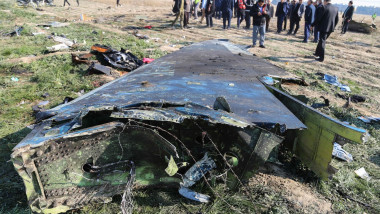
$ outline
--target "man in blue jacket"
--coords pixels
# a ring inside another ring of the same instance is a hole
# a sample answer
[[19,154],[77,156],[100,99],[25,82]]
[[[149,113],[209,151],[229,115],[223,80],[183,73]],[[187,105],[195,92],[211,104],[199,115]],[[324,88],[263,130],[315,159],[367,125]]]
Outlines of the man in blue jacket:
[[282,29],[282,25],[284,21],[285,16],[287,15],[289,6],[285,0],[280,0],[282,1],[277,4],[276,14],[275,15],[277,18],[277,33],[281,33]]
[[[230,29],[231,20],[233,13],[234,4],[234,0],[223,0],[222,3],[222,7],[223,25],[223,29]],[[228,26],[226,26],[226,22],[228,21]]]
[[311,26],[311,25],[314,21],[315,11],[316,10],[314,5],[313,4],[313,0],[308,0],[308,2],[305,11],[305,25],[304,34],[304,38],[303,42],[306,43],[307,43],[310,36]]

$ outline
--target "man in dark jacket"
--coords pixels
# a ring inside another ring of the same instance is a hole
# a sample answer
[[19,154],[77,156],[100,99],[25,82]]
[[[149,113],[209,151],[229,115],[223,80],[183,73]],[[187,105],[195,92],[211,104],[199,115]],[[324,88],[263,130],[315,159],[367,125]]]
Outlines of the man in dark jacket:
[[266,17],[268,14],[267,8],[265,7],[264,0],[258,0],[257,2],[252,8],[250,12],[250,14],[253,18],[253,43],[252,47],[254,47],[256,46],[257,36],[259,32],[260,34],[260,46],[261,48],[265,48],[264,43],[265,37]]
[[[299,0],[299,1],[295,6],[292,12],[290,20],[290,28],[288,34],[289,35],[293,33],[293,28],[294,30],[294,34],[295,36],[299,28],[299,24],[305,10],[305,6],[303,4],[303,0]],[[296,26],[295,30],[294,27],[294,26]]]
[[289,7],[288,6],[287,2],[284,0],[280,0],[282,1],[278,2],[275,16],[277,17],[277,33],[281,33],[282,29],[282,26],[284,19],[288,12]]
[[303,42],[306,43],[307,43],[310,36],[311,26],[311,25],[314,21],[315,11],[315,6],[313,4],[313,0],[308,0],[308,2],[305,11],[305,23],[304,38]]
[[207,0],[206,13],[206,21],[207,27],[213,27],[213,21],[212,16],[214,15],[215,11],[215,0]]
[[268,13],[266,17],[266,32],[269,32],[269,24],[272,17],[273,19],[274,13],[274,8],[272,4],[271,5],[271,0],[267,0],[266,2],[266,6]]
[[245,18],[246,24],[245,29],[250,29],[251,21],[250,11],[252,8],[254,4],[254,0],[247,0],[246,3]]
[[288,12],[284,19],[284,25],[283,30],[284,32],[287,28],[287,23],[289,19],[290,22],[290,17],[294,8],[295,4],[295,0],[292,0],[290,3],[290,0],[287,0],[288,8]]
[[342,19],[343,17],[343,23],[342,32],[340,33],[345,34],[348,28],[349,23],[352,19],[353,14],[354,12],[353,1],[349,1],[349,2],[348,6],[343,14]]
[[[222,3],[222,7],[223,25],[223,29],[230,29],[231,20],[234,6],[234,0],[223,0]],[[226,26],[226,22],[228,21],[228,26]]]
[[238,4],[237,21],[237,28],[240,28],[240,24],[242,23],[245,18],[246,3],[245,0],[237,0]]
[[[314,18],[314,21],[319,15],[319,14],[323,12],[323,8],[324,8],[322,1],[323,0],[316,0],[315,4],[316,10]],[[314,29],[314,41],[312,42],[317,43],[318,43],[319,38],[320,34],[318,29],[318,25],[315,25],[313,31]]]
[[324,61],[326,40],[334,30],[339,20],[338,10],[339,9],[331,4],[331,0],[325,0],[325,5],[324,5],[322,13],[318,14],[313,24],[312,23],[312,27],[316,25],[317,25],[320,32],[320,38],[314,55],[318,58],[315,59],[321,62],[323,62]]

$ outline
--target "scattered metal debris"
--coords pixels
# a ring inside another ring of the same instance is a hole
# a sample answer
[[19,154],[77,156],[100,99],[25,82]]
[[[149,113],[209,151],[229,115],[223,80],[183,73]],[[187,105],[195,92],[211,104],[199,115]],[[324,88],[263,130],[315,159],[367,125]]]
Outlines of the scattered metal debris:
[[352,155],[343,149],[341,145],[335,142],[334,144],[333,151],[332,155],[335,157],[340,158],[338,159],[344,160],[348,162],[352,162],[353,160],[353,159]]
[[366,171],[364,167],[362,167],[357,170],[355,170],[355,174],[359,177],[367,181],[369,181],[371,178],[367,172]]
[[149,36],[138,33],[138,30],[134,30],[132,34],[137,37],[137,38],[146,40],[149,39]]
[[47,47],[47,50],[50,52],[54,52],[58,51],[65,50],[69,49],[70,47],[65,44],[62,43],[60,44],[49,47]]
[[119,51],[114,50],[110,47],[102,45],[95,45],[91,47],[91,50],[96,54],[103,57],[104,60],[109,63],[112,67],[123,70],[130,71],[131,71],[137,68],[143,64],[143,62],[130,52],[127,52],[124,48]]
[[338,87],[343,91],[347,92],[351,92],[350,88],[349,87],[349,86],[341,84],[338,80],[338,77],[337,76],[333,76],[325,74],[324,77],[325,82],[329,83],[330,84]]
[[65,23],[57,22],[48,22],[50,23],[40,24],[36,26],[45,27],[50,27],[57,28],[69,26],[70,24],[69,22]]
[[14,31],[4,34],[3,35],[3,36],[7,36],[11,37],[16,36],[20,36],[21,34],[21,30],[22,32],[24,28],[21,26],[15,26],[15,27]]
[[[325,179],[332,176],[334,170],[329,164],[331,160],[334,142],[353,142],[360,143],[366,141],[367,131],[340,122],[319,112],[280,90],[279,83],[268,84],[261,77],[267,75],[268,71],[277,76],[285,75],[284,71],[226,41],[213,40],[191,45],[139,68],[72,101],[44,112],[39,118],[33,130],[13,149],[12,160],[14,165],[25,184],[27,196],[32,212],[63,212],[83,206],[88,203],[99,201],[106,202],[111,200],[112,196],[123,192],[130,196],[130,177],[135,175],[134,187],[138,188],[152,185],[163,184],[176,187],[182,183],[179,193],[190,199],[205,202],[210,200],[209,196],[192,191],[187,187],[204,183],[219,198],[205,176],[210,171],[226,175],[228,188],[233,189],[244,185],[260,166],[276,153],[278,146],[282,143],[289,148],[308,166],[319,176]],[[94,46],[93,50],[102,55],[112,54],[119,55],[106,46]],[[187,161],[193,166],[184,173],[174,166]],[[123,197],[122,207],[132,199]],[[132,166],[129,161],[135,162],[135,173],[131,173]]]
[[374,123],[378,122],[376,123],[380,122],[380,117],[371,117],[365,116],[361,116],[357,118],[366,123]]
[[98,63],[93,62],[90,66],[89,69],[89,71],[101,72],[101,73],[111,76],[112,74],[111,72],[111,68],[106,66],[104,66]]

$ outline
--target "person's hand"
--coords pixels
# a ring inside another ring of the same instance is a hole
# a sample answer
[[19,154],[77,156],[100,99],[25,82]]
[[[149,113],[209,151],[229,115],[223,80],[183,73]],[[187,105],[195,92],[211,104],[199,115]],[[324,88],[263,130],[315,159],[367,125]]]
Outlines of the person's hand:
[[267,12],[265,11],[263,11],[263,14],[267,14]]
[[258,16],[261,16],[262,15],[261,12],[258,12]]

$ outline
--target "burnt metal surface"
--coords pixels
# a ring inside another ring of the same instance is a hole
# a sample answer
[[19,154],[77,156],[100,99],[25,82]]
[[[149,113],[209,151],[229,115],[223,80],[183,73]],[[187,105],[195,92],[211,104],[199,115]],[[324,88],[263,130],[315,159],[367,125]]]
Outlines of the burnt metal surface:
[[269,74],[281,76],[287,74],[283,70],[260,59],[225,41],[212,40],[191,45],[176,52],[163,57],[139,68],[132,72],[89,93],[65,105],[58,106],[50,111],[57,115],[51,119],[60,120],[74,117],[84,108],[91,106],[108,106],[119,107],[142,103],[167,103],[181,105],[188,103],[194,103],[206,107],[212,108],[215,101],[218,97],[224,97],[230,107],[232,114],[245,119],[250,122],[260,124],[266,123],[275,124],[285,124],[288,129],[306,128],[303,124],[257,80],[257,77]]

